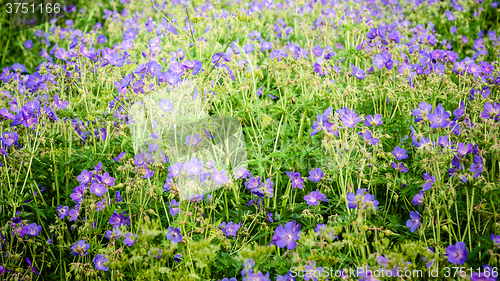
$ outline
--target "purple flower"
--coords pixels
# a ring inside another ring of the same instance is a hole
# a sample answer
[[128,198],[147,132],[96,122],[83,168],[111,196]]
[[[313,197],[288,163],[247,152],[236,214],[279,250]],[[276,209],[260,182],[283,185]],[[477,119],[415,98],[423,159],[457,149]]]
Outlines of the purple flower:
[[417,205],[421,205],[424,201],[424,190],[422,190],[414,196],[412,200],[412,204]]
[[312,53],[316,56],[321,57],[323,55],[324,51],[324,49],[319,45],[316,46],[312,48]]
[[288,250],[292,250],[296,247],[297,243],[296,241],[300,238],[300,233],[301,235],[300,229],[301,225],[297,224],[295,220],[291,220],[293,221],[286,223],[284,228],[281,223],[276,229],[273,238],[272,245],[276,245],[281,248],[287,247]]
[[100,212],[101,211],[105,209],[106,209],[106,200],[104,197],[102,200],[97,202],[96,205],[96,211]]
[[410,214],[410,219],[406,221],[406,226],[410,228],[410,230],[412,233],[417,229],[420,224],[420,217],[418,211],[411,211]]
[[19,137],[17,132],[7,133],[7,132],[3,134],[1,139],[2,143],[8,147],[12,146],[12,145],[18,141]]
[[253,259],[251,257],[250,259],[244,262],[243,263],[243,270],[241,271],[241,275],[244,276],[248,273],[251,273],[253,268],[255,265],[255,263]]
[[215,64],[219,62],[222,58],[223,57],[221,53],[215,53],[211,58],[211,62]]
[[241,225],[241,221],[239,224],[235,224],[232,222],[227,223],[227,224],[224,222],[222,222],[219,227],[222,230],[226,237],[227,237],[231,236],[236,237],[237,231],[240,229]]
[[168,177],[167,176],[166,181],[163,187],[166,193],[167,191],[167,193],[170,192],[170,187],[173,183],[173,182],[172,178]]
[[356,194],[352,193],[353,192],[347,194],[346,200],[348,205],[346,206],[350,209],[354,209],[357,208],[362,209],[366,209],[372,206],[376,209],[378,209],[378,206],[379,202],[375,199],[374,195],[368,193],[368,189],[363,189],[361,188],[356,191]]
[[456,17],[451,11],[447,10],[445,12],[445,16],[447,17],[448,21],[452,21],[456,20]]
[[471,74],[475,77],[479,77],[482,71],[481,67],[474,62],[472,62],[468,65],[467,70],[467,72]]
[[39,235],[39,234],[41,230],[43,228],[35,223],[33,223],[26,226],[25,225],[26,230],[26,234],[31,236],[35,236]]
[[270,222],[274,222],[273,218],[272,217],[273,213],[272,213],[268,211],[267,212],[267,220]]
[[486,119],[492,118],[493,119],[500,114],[500,104],[495,103],[493,106],[491,103],[487,103],[483,106],[485,110],[481,112],[481,118]]
[[309,195],[305,195],[304,198],[308,205],[318,205],[319,203],[319,201],[328,201],[325,194],[322,193],[317,190],[316,191],[312,191]]
[[386,61],[385,57],[381,54],[377,54],[373,60],[373,65],[380,69],[384,67],[386,63]]
[[62,60],[66,61],[69,58],[70,54],[71,53],[67,52],[64,48],[59,48],[55,53],[55,57]]
[[101,172],[102,170],[102,163],[100,162],[98,162],[96,166],[94,168],[94,172]]
[[121,237],[122,237],[123,233],[118,227],[115,227],[111,230],[106,230],[104,237],[110,240],[115,240]]
[[121,152],[121,153],[112,159],[116,162],[117,162],[122,160],[125,156],[127,152]]
[[426,191],[432,188],[433,183],[436,182],[436,178],[435,177],[430,175],[429,173],[425,172],[423,175],[424,180],[426,180],[426,183],[424,183],[423,187],[422,187],[424,191]]
[[130,225],[130,219],[123,214],[118,214],[115,210],[108,221],[114,228],[118,228],[122,225]]
[[246,178],[250,176],[251,175],[249,171],[243,167],[242,166],[238,166],[237,168],[233,170],[234,177],[237,179],[244,178]]
[[396,43],[399,43],[401,38],[401,35],[398,30],[395,29],[388,34],[389,39],[390,39]]
[[5,109],[0,109],[0,116],[1,116],[6,119],[10,119],[12,120],[16,117],[8,110],[10,109],[3,108]]
[[253,30],[250,34],[249,32],[249,36],[252,41],[257,39],[261,38],[261,33],[256,30]]
[[[180,213],[179,202],[178,202],[174,199],[172,199],[170,203],[169,210],[170,208],[170,213],[173,217],[174,216]],[[172,207],[173,206],[175,207]]]
[[352,72],[351,74],[356,77],[356,78],[360,80],[364,79],[366,74],[365,75],[365,71],[352,65],[351,68]]
[[392,153],[396,158],[398,160],[400,160],[407,159],[408,155],[406,154],[406,150],[401,148],[398,146],[396,146]]
[[368,32],[367,34],[367,38],[371,40],[372,40],[377,37],[377,36],[378,35],[377,28],[371,28]]
[[177,162],[172,165],[169,166],[168,169],[169,172],[168,177],[175,177],[179,175],[182,170],[183,166],[183,164]]
[[415,109],[412,110],[412,115],[421,118],[417,118],[416,117],[415,122],[418,122],[422,120],[422,118],[427,116],[432,110],[432,105],[430,104],[426,104],[425,102],[421,102],[419,105],[419,108]]
[[26,40],[24,43],[24,47],[29,50],[30,49],[33,47],[33,42],[30,40]]
[[70,195],[71,199],[77,203],[81,203],[82,199],[83,199],[84,185],[79,185],[72,190],[75,191],[71,194]]
[[[162,66],[155,61],[154,60],[148,63],[147,64],[147,70],[151,75],[155,76],[159,76],[161,72],[162,68]],[[184,65],[183,67],[182,64],[179,66],[182,70],[177,71],[178,74],[182,74],[178,72],[180,72],[184,70]],[[178,64],[179,63],[175,64],[178,65]],[[171,68],[173,66],[172,64]]]
[[102,196],[108,191],[104,184],[100,184],[100,183],[95,182],[91,184],[91,186],[90,191],[97,196],[101,197]]
[[475,155],[473,160],[473,164],[471,164],[470,169],[470,171],[476,173],[472,176],[475,178],[476,178],[482,173],[484,162],[483,164],[483,159],[481,156],[477,155]]
[[309,173],[309,175],[308,179],[317,183],[318,182],[321,180],[324,175],[324,172],[319,168],[318,168],[311,170]]
[[72,254],[72,255],[76,256],[80,256],[82,257],[86,255],[87,254],[87,250],[90,248],[90,244],[87,243],[83,240],[79,240],[77,243],[71,246]]
[[28,258],[26,258],[26,262],[28,263],[30,271],[34,272],[35,274],[39,276],[40,274],[37,269],[38,268],[34,267],[30,259]]
[[108,271],[109,270],[109,266],[106,266],[109,260],[102,254],[98,254],[93,260],[95,267],[98,270]]
[[371,145],[375,145],[378,144],[380,140],[376,138],[372,138],[372,133],[368,130],[364,133],[359,133],[360,136],[362,136],[365,142],[371,144]]
[[123,241],[125,245],[129,246],[133,246],[138,239],[138,235],[130,232],[129,232],[124,235],[125,238],[124,241]]
[[[188,198],[191,202],[195,203],[203,201],[203,197],[204,198],[206,197],[202,194],[190,194],[188,197]],[[207,199],[208,201],[208,198]]]
[[18,63],[14,63],[11,67],[10,69],[15,72],[23,73],[26,72],[26,69],[24,65]]
[[315,233],[319,234],[320,233],[322,228],[326,226],[326,224],[317,224],[317,226],[315,228]]
[[500,248],[500,237],[499,235],[491,234],[490,236],[493,243],[494,247],[499,248]]
[[438,62],[434,65],[434,70],[437,75],[441,75],[445,73],[444,70],[445,72],[446,67],[442,64]]
[[91,181],[92,177],[92,172],[87,170],[83,170],[79,176],[78,175],[77,179],[81,184],[85,184]]
[[447,257],[449,262],[451,263],[455,263],[459,265],[460,265],[464,264],[467,258],[468,252],[465,243],[461,242],[457,242],[455,245],[451,245],[446,248],[446,253],[443,255]]
[[441,127],[442,128],[446,128],[448,125],[449,121],[446,119],[450,117],[450,113],[446,112],[441,104],[438,104],[437,108],[435,109],[433,113],[428,114],[428,119],[432,122],[430,126],[433,129]]
[[76,221],[78,219],[79,215],[79,205],[74,205],[76,206],[72,209],[70,209],[69,213],[70,221]]
[[199,175],[199,179],[201,183],[204,183],[211,174],[209,173],[211,172],[206,171],[208,172],[204,172]]
[[303,184],[304,180],[300,177],[300,173],[298,172],[286,172],[286,173],[290,179],[292,183],[292,188],[297,188],[301,189],[304,187]]
[[380,114],[375,114],[374,116],[370,115],[366,116],[366,118],[364,122],[365,125],[370,127],[371,126],[379,126],[383,124],[382,118]]
[[117,202],[118,203],[122,202],[123,200],[122,196],[121,195],[120,191],[117,190],[115,193],[115,199]]
[[174,256],[174,260],[179,263],[181,262],[182,258],[182,253],[179,253]]
[[394,161],[393,163],[392,161],[391,166],[394,170],[399,171],[403,173],[404,173],[408,172],[408,168],[404,167],[404,164],[401,162],[400,161],[397,165]]
[[64,206],[60,205],[57,207],[57,211],[59,215],[60,220],[61,219],[64,219],[69,213],[69,208],[68,206]]
[[97,38],[97,42],[100,44],[105,44],[107,40],[107,37],[106,36],[101,34],[102,35],[98,35]]
[[55,94],[57,95],[54,95],[54,104],[61,109],[67,109],[65,108],[69,105],[69,101],[64,101],[60,100],[59,95]]
[[464,143],[458,143],[457,146],[456,151],[460,156],[464,156],[472,152],[472,143],[468,143],[466,146]]
[[342,125],[346,127],[353,128],[354,128],[356,124],[362,121],[362,119],[352,110],[350,110],[350,111],[343,115],[342,118]]
[[159,103],[160,108],[162,108],[165,112],[174,110],[173,109],[173,103],[169,100],[165,98],[165,99],[160,100]]
[[166,234],[166,238],[170,240],[171,240],[172,243],[177,244],[177,243],[182,241],[182,238],[181,231],[179,228],[175,228],[175,229],[171,226],[169,226],[168,229],[168,233]]
[[96,179],[100,182],[105,184],[109,186],[113,186],[115,183],[115,178],[111,177],[108,172],[104,172],[103,175],[96,175]]
[[219,184],[225,184],[228,180],[225,170],[221,169],[219,172],[215,167],[211,176],[212,180],[218,183]]
[[254,51],[254,45],[252,43],[248,43],[243,46],[243,50],[247,53],[250,53]]
[[192,158],[188,163],[184,164],[184,168],[189,176],[195,175],[196,176],[202,173],[202,169],[204,165],[202,161],[200,159],[196,158]]
[[130,40],[136,39],[135,38],[137,34],[137,31],[132,28],[130,28],[124,32],[123,35],[123,41]]

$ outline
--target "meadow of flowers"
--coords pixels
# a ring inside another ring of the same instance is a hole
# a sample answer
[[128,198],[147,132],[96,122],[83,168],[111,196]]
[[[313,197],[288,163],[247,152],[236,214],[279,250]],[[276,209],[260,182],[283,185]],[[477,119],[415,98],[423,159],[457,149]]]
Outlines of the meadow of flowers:
[[15,64],[5,65],[0,74],[0,280],[387,280],[497,280],[500,255],[500,5],[496,0],[311,0],[150,1],[116,0],[103,3],[79,3],[71,19],[58,19],[20,33],[13,45],[22,52]]

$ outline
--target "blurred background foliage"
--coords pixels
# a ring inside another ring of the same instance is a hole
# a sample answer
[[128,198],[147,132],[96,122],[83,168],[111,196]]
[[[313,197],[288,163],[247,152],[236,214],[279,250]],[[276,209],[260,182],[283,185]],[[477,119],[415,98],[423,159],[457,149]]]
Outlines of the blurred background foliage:
[[[412,27],[418,24],[428,24],[430,18],[437,33],[442,37],[436,38],[438,43],[442,44],[444,39],[453,46],[453,50],[461,57],[472,56],[474,51],[466,47],[462,40],[462,35],[466,34],[468,38],[477,38],[478,34],[490,30],[499,30],[500,24],[500,15],[492,5],[495,1],[491,0],[477,0],[453,1],[461,5],[467,13],[462,14],[453,21],[449,21],[444,17],[438,17],[449,9],[450,1],[416,0],[422,3],[417,8],[413,5],[409,5],[405,13]],[[5,11],[5,5],[8,0],[0,0],[2,10],[0,14],[0,68],[8,67],[17,62],[26,66],[28,73],[32,73],[35,67],[45,60],[38,54],[45,48],[49,53],[52,45],[48,46],[40,42],[34,42],[32,49],[28,51],[23,44],[29,38],[33,38],[36,30],[48,30],[52,24],[46,23],[34,28],[15,33],[11,32],[8,15]],[[63,22],[69,19],[73,20],[76,29],[81,29],[84,33],[98,22],[104,23],[104,10],[114,10],[123,8],[122,1],[107,1],[97,2],[90,0],[78,0],[77,11],[70,13],[65,13],[63,17],[57,19],[58,22]],[[489,54],[488,60],[495,60],[498,54]],[[459,30],[453,35],[450,30],[453,25]],[[378,0],[374,2],[387,2],[387,0]],[[277,0],[276,3],[284,1]],[[483,11],[477,15],[478,11]]]

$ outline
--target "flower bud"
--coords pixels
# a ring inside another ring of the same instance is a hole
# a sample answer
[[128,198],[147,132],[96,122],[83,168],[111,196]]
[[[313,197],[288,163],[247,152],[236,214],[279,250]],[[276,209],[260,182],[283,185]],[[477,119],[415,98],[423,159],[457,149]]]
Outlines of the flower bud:
[[447,226],[448,225],[444,225],[442,228],[444,231],[449,232],[449,230]]

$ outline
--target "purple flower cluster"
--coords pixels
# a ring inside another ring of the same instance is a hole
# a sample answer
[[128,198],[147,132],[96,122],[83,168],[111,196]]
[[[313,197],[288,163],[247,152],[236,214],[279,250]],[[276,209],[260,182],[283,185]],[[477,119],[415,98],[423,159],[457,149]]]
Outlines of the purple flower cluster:
[[237,232],[240,228],[242,226],[241,221],[237,224],[233,223],[234,222],[229,222],[226,224],[225,222],[221,222],[219,226],[219,227],[225,236],[227,237],[231,236],[236,237],[237,233]]

